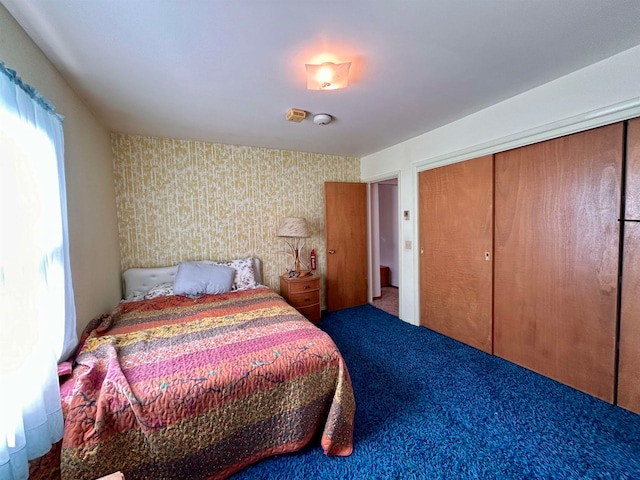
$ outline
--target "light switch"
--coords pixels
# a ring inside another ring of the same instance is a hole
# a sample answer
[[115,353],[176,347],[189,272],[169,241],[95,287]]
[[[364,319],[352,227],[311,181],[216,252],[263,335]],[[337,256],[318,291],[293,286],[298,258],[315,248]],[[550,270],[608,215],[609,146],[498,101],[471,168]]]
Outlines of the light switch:
[[411,240],[405,240],[405,249],[410,249],[412,248],[412,244]]

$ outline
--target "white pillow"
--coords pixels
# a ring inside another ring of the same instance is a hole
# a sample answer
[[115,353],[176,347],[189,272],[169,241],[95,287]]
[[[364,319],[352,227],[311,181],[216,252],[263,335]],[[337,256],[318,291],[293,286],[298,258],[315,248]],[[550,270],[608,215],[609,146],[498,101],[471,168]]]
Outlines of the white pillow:
[[233,268],[221,265],[199,263],[195,262],[180,262],[174,283],[173,290],[175,295],[183,295],[194,296],[206,294],[218,294],[230,291],[233,283],[236,272]]

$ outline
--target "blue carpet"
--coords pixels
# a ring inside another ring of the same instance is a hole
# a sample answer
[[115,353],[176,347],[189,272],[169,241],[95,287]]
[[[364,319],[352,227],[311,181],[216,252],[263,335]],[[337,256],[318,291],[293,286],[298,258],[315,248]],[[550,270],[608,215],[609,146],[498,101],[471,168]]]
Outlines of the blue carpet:
[[488,355],[424,328],[413,326],[368,305],[331,313],[322,319],[320,327],[332,336],[346,360],[354,387],[357,409],[354,434],[354,453],[349,457],[326,457],[316,440],[301,452],[266,459],[236,474],[232,479],[465,479],[640,479],[640,417],[496,357]]

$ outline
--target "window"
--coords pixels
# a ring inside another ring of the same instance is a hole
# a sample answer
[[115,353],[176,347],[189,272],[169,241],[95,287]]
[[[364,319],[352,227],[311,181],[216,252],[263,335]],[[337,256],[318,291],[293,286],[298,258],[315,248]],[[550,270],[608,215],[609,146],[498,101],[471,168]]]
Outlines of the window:
[[0,475],[1,479],[28,478],[28,460],[44,455],[62,436],[63,426],[56,364],[72,352],[76,344],[75,319],[67,240],[62,118],[54,112],[53,107],[32,88],[26,85],[0,62],[0,200],[0,223],[2,230],[0,237],[0,392]]

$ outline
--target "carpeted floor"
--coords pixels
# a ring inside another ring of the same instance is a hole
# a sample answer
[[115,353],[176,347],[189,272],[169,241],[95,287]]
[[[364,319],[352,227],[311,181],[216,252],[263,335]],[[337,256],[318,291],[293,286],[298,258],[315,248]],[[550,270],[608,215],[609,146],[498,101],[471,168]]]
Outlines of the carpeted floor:
[[373,305],[378,308],[392,315],[397,316],[399,315],[399,291],[397,287],[389,286],[381,287],[381,296],[373,300]]
[[301,452],[266,459],[237,474],[234,479],[590,479],[640,479],[640,417],[493,356],[488,355],[421,327],[412,326],[370,305],[330,313],[322,320],[320,327],[331,335],[345,357],[354,387],[357,405],[354,453],[349,457],[326,457],[316,440]]

